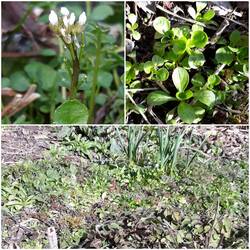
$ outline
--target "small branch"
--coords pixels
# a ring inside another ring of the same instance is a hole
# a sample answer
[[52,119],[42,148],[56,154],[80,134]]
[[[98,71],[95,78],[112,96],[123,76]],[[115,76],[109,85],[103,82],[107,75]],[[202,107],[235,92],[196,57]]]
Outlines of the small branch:
[[225,19],[234,23],[243,27],[248,30],[248,26],[242,23],[230,18],[226,17],[225,18]]
[[234,110],[228,107],[225,108],[217,105],[216,107],[221,110],[224,111],[231,113],[238,114],[242,114],[242,112],[237,110]]

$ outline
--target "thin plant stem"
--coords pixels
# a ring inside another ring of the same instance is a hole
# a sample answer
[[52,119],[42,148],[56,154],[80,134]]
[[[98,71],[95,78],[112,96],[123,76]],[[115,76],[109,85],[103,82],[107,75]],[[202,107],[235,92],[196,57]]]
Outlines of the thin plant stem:
[[86,2],[86,10],[87,16],[90,16],[91,12],[91,2],[92,1],[88,0]]
[[89,107],[89,123],[92,123],[94,120],[95,99],[95,96],[99,93],[96,93],[98,77],[100,61],[101,53],[101,33],[100,30],[97,34],[97,40],[96,53],[96,57],[94,70],[93,75],[92,87],[90,100]]

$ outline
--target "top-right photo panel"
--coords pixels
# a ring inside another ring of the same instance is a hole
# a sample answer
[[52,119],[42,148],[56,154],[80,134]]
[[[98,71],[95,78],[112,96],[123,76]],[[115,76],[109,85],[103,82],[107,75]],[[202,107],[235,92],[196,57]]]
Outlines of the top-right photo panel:
[[248,124],[249,78],[248,73],[249,67],[248,46],[249,26],[248,22],[249,6],[247,1],[224,2],[164,1],[136,1],[127,1],[126,6],[126,123],[133,124]]

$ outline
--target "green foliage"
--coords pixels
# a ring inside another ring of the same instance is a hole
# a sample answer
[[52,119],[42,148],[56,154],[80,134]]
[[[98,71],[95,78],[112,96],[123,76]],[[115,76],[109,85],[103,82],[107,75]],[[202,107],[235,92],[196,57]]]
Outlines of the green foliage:
[[[123,123],[123,102],[124,98],[122,77],[124,64],[123,57],[123,12],[122,3],[89,3],[73,3],[69,4],[65,3],[65,6],[71,11],[75,13],[77,20],[82,11],[90,7],[90,13],[87,13],[87,21],[83,32],[76,37],[80,44],[85,44],[81,47],[75,46],[76,53],[79,60],[79,74],[76,80],[78,82],[73,91],[72,83],[73,62],[69,47],[66,50],[62,41],[52,38],[58,44],[58,49],[53,49],[46,48],[39,51],[39,55],[31,58],[27,57],[18,59],[12,58],[4,58],[3,63],[5,66],[2,71],[3,87],[8,87],[24,94],[32,84],[36,84],[36,92],[41,96],[19,112],[11,117],[5,117],[3,123],[13,123],[17,122],[28,123],[56,123],[53,117],[57,117],[55,110],[61,107],[66,100],[71,100],[70,95],[75,95],[73,99],[79,100],[82,104],[74,107],[79,108],[76,112],[82,113],[83,106],[89,110],[89,117],[88,124],[96,121],[99,123]],[[42,4],[38,3],[30,4],[32,9],[38,6],[43,10],[41,15],[38,19],[36,25],[43,21],[43,25],[48,25],[48,14],[51,9],[60,10],[61,5],[58,3],[52,3]],[[2,45],[8,50],[12,50],[8,43],[13,44],[12,40],[15,34],[20,35],[20,31],[13,30],[8,36],[8,42]],[[19,44],[15,51],[26,51],[34,46],[29,38],[26,44]],[[105,115],[101,112],[101,117],[96,117],[102,107],[107,107]],[[71,113],[68,113],[68,118],[64,122],[77,121],[74,117],[70,118]],[[9,98],[3,97],[3,109],[9,101]],[[51,37],[42,37],[48,44],[52,42]],[[90,105],[94,111],[90,115]],[[93,93],[93,84],[96,87]],[[83,119],[78,120],[81,123]]]
[[138,28],[138,24],[136,23],[137,19],[137,16],[134,14],[129,14],[128,17],[128,19],[130,23],[127,23],[127,27],[130,32],[131,32],[132,36],[135,40],[140,40],[141,36],[139,32],[136,29]]
[[[170,21],[167,17],[159,16],[153,17],[153,27],[155,31],[154,37],[155,41],[151,41],[152,36],[151,32],[144,32],[141,41],[133,51],[127,55],[127,64],[129,64],[129,69],[126,73],[126,86],[129,90],[130,98],[127,98],[127,118],[128,122],[137,123],[167,123],[171,124],[180,123],[190,123],[217,122],[215,109],[219,108],[226,112],[223,119],[228,120],[225,122],[231,122],[231,118],[235,116],[244,117],[248,119],[243,107],[247,104],[248,98],[241,98],[240,90],[246,89],[246,83],[248,80],[248,44],[247,40],[248,36],[237,30],[230,33],[225,30],[219,40],[213,30],[206,28],[206,24],[217,29],[218,25],[214,19],[216,18],[214,10],[205,2],[196,2],[195,8],[189,6],[188,13],[198,22],[191,27],[184,24],[176,24],[172,28]],[[236,115],[225,109],[226,106],[230,111],[233,106],[235,110],[241,109],[240,115]],[[143,27],[148,25],[146,19],[141,18],[141,20],[137,20]],[[145,112],[146,108],[145,103],[153,108],[152,112]],[[145,44],[148,52],[145,56],[143,53],[144,49],[142,44]],[[236,90],[238,98],[232,97],[232,92]],[[150,91],[150,87],[159,89]]]

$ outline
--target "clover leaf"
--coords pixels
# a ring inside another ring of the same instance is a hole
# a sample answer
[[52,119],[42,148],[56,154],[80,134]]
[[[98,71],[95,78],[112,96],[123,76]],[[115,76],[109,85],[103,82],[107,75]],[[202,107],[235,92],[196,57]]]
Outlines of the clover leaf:
[[163,34],[169,30],[170,28],[170,21],[166,18],[162,16],[158,17],[153,21],[153,26],[158,33]]

